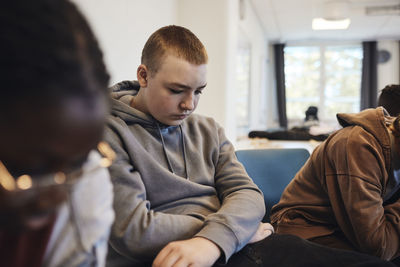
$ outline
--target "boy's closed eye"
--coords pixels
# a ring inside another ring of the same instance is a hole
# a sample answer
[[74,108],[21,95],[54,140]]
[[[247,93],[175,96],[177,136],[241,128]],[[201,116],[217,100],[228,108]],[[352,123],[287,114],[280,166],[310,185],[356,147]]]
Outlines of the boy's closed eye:
[[184,90],[175,89],[169,88],[168,89],[174,94],[179,94],[183,92]]

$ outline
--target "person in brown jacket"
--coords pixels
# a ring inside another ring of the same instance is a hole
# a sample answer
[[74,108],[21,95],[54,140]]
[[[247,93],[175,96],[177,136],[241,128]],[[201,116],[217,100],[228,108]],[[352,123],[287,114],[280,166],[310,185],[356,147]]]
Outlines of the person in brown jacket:
[[386,260],[390,260],[398,256],[400,251],[400,117],[392,117],[381,107],[374,109],[368,109],[355,114],[338,114],[337,118],[343,128],[330,135],[328,139],[316,148],[310,158],[283,192],[280,202],[274,206],[272,210],[271,221],[275,228],[277,233],[293,234],[319,244],[335,248],[347,249],[374,255]]

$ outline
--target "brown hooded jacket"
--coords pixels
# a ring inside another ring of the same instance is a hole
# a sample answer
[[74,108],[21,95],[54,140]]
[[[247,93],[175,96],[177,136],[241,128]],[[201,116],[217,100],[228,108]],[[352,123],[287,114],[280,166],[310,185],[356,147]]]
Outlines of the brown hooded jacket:
[[391,136],[386,126],[394,119],[387,116],[386,111],[380,107],[375,109],[368,109],[356,114],[337,114],[338,121],[344,128],[334,133],[323,143],[316,148],[307,162],[283,192],[280,202],[272,208],[271,222],[276,227],[277,233],[293,234],[312,241],[327,238],[329,242],[321,242],[339,248],[352,249],[373,255],[388,260],[398,256],[400,243],[400,200],[384,202],[384,198],[393,186],[389,184],[391,174]]

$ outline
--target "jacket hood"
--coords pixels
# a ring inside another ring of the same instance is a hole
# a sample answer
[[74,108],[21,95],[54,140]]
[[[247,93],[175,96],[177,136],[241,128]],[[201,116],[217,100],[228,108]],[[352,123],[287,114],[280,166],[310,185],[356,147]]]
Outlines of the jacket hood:
[[390,122],[390,117],[386,110],[381,107],[374,109],[367,109],[362,111],[358,113],[337,113],[337,119],[339,123],[342,127],[355,126],[359,126],[363,128],[372,135],[380,142],[382,146],[386,147],[390,147],[390,139],[388,131],[387,126]]
[[133,108],[129,105],[133,97],[138,93],[140,89],[140,84],[136,81],[122,81],[110,87],[112,101],[111,114],[118,117],[122,118],[125,122],[130,123],[137,123],[152,128],[157,127],[157,123],[155,119],[151,116]]

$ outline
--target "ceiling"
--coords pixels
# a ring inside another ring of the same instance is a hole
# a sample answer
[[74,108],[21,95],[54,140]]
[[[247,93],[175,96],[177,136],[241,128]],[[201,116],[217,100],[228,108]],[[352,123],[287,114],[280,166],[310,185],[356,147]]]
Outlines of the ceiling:
[[[311,26],[313,17],[322,17],[323,10],[323,4],[331,0],[250,0],[250,4],[253,8],[262,24],[268,40],[275,42],[307,41],[342,40],[355,40],[360,41],[388,39],[393,39],[400,40],[400,0],[348,0],[349,4],[349,16],[351,20],[350,27],[346,30],[312,31]],[[379,12],[379,14],[367,15],[366,9],[367,7]],[[388,7],[395,8],[388,11]]]

